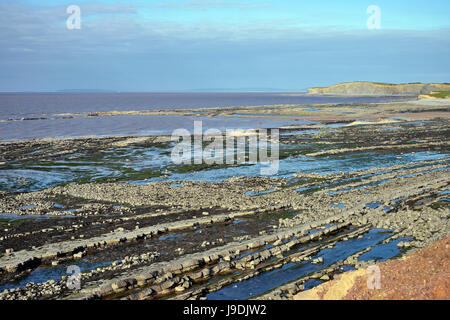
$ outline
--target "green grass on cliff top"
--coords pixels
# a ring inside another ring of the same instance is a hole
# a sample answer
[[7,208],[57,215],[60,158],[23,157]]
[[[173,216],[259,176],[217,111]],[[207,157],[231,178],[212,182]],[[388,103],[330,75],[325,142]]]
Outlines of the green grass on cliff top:
[[445,98],[450,97],[450,91],[441,91],[437,92],[430,94],[429,95],[436,98]]

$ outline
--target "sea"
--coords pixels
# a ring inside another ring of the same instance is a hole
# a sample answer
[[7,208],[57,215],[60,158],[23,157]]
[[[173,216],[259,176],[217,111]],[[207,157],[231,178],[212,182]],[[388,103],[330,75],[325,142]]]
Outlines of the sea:
[[392,101],[390,97],[327,97],[291,95],[285,93],[253,92],[182,92],[118,93],[0,93],[0,140],[6,141],[15,140],[25,140],[39,138],[61,138],[82,137],[169,135],[176,129],[181,128],[193,130],[194,121],[202,121],[203,129],[216,128],[220,130],[231,129],[264,128],[272,128],[291,125],[300,125],[312,122],[305,120],[297,120],[287,117],[281,119],[228,117],[222,116],[209,117],[199,116],[156,115],[124,115],[101,117],[80,116],[73,114],[88,112],[155,110],[186,109],[211,108],[223,108],[241,106],[251,106],[289,104],[296,104],[304,106],[323,103],[355,103]]

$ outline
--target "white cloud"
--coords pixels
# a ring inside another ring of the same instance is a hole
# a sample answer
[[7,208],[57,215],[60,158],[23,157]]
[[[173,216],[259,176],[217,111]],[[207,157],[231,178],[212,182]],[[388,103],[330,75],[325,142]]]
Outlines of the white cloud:
[[161,2],[154,4],[154,7],[165,8],[195,9],[200,9],[204,10],[207,9],[230,8],[248,9],[263,8],[271,7],[272,4],[261,2],[242,1],[222,0],[190,0],[186,1],[177,2],[173,1],[167,1]]

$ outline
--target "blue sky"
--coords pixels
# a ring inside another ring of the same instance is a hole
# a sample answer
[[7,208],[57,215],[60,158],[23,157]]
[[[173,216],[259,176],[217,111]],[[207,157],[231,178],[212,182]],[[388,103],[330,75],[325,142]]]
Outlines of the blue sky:
[[[300,91],[312,86],[322,86],[345,81],[362,80],[389,82],[450,82],[450,0],[402,1],[357,0],[352,1],[236,0],[126,1],[122,0],[1,0],[0,8],[0,91],[52,91],[64,89],[109,89],[123,91],[253,90],[277,90]],[[68,5],[78,5],[81,9],[81,30],[68,30],[66,26]],[[381,29],[369,30],[365,24],[370,15],[365,11],[369,5],[379,6],[381,14]]]

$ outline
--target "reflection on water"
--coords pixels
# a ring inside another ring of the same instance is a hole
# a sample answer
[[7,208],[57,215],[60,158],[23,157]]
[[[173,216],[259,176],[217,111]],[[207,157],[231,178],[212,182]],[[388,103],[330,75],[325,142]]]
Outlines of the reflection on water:
[[[104,178],[120,177],[132,184],[146,184],[153,181],[203,181],[216,182],[236,176],[260,176],[261,168],[269,165],[262,163],[258,163],[249,165],[180,173],[175,172],[177,168],[171,161],[170,154],[170,149],[133,147],[121,148],[120,154],[106,152],[94,161],[89,157],[49,163],[31,164],[27,168],[22,164],[17,164],[23,169],[6,169],[0,170],[0,190],[4,190],[24,192],[39,190],[73,181],[93,181]],[[417,152],[405,154],[399,159],[394,155],[377,155],[369,153],[359,154],[346,154],[338,159],[327,157],[308,157],[304,155],[298,155],[280,160],[277,177],[292,178],[293,174],[298,172],[326,174],[342,172],[348,173],[352,171],[365,170],[375,167],[384,167],[428,160],[435,160],[447,158],[446,154],[435,152]],[[168,176],[160,176],[161,168],[168,168]],[[275,190],[268,190],[260,193],[271,192]],[[255,194],[247,193],[251,196]]]
[[45,282],[50,280],[59,281],[63,275],[69,276],[73,273],[68,273],[67,270],[68,266],[73,265],[77,265],[80,269],[81,272],[85,272],[96,269],[96,268],[106,266],[111,264],[111,261],[93,263],[89,262],[84,262],[82,258],[81,260],[68,261],[61,264],[57,266],[40,267],[34,270],[29,274],[21,279],[17,281],[5,283],[0,285],[0,292],[1,292],[7,289],[22,288],[28,283],[32,283],[37,284]]
[[393,98],[359,97],[326,97],[288,96],[277,93],[255,93],[87,93],[72,93],[0,94],[0,140],[16,140],[49,137],[73,137],[94,135],[99,136],[130,135],[153,135],[170,134],[174,129],[181,128],[191,129],[194,120],[203,120],[206,128],[230,129],[236,128],[275,127],[284,125],[301,124],[293,119],[255,119],[215,117],[209,118],[174,116],[128,116],[124,115],[109,117],[63,116],[67,114],[90,112],[156,110],[179,109],[213,108],[289,104],[306,105],[318,103],[370,102],[391,101]]
[[305,96],[288,96],[280,93],[248,92],[227,92],[219,93],[215,92],[203,93],[182,92],[164,93],[159,93],[24,93],[0,93],[0,119],[14,119],[44,117],[49,117],[64,113],[91,112],[146,110],[213,108],[237,106],[255,106],[264,105],[295,104],[306,105],[320,103],[374,102],[391,101],[393,98],[379,97],[327,97]]
[[[247,280],[230,285],[207,295],[207,299],[211,300],[234,299],[241,300],[251,298],[258,295],[294,280],[320,270],[327,266],[345,258],[370,246],[374,245],[390,236],[392,233],[382,229],[372,229],[361,238],[354,238],[344,242],[337,242],[334,248],[320,250],[316,255],[310,257],[313,259],[320,257],[324,259],[323,264],[312,264],[311,262],[289,263],[278,269],[262,273]],[[385,248],[380,246],[378,254],[382,257],[391,257],[392,255],[390,248],[383,250]],[[322,282],[316,282],[314,285],[320,284]]]
[[301,125],[313,122],[301,120],[289,119],[237,118],[221,116],[212,117],[192,116],[158,115],[143,115],[137,116],[122,115],[118,116],[98,117],[76,117],[68,119],[0,122],[0,140],[18,140],[49,137],[58,138],[62,138],[86,136],[124,136],[135,135],[139,136],[154,135],[171,135],[174,130],[180,128],[186,129],[193,133],[194,121],[202,121],[203,129],[215,128],[225,132],[226,129],[273,128],[290,125]]

